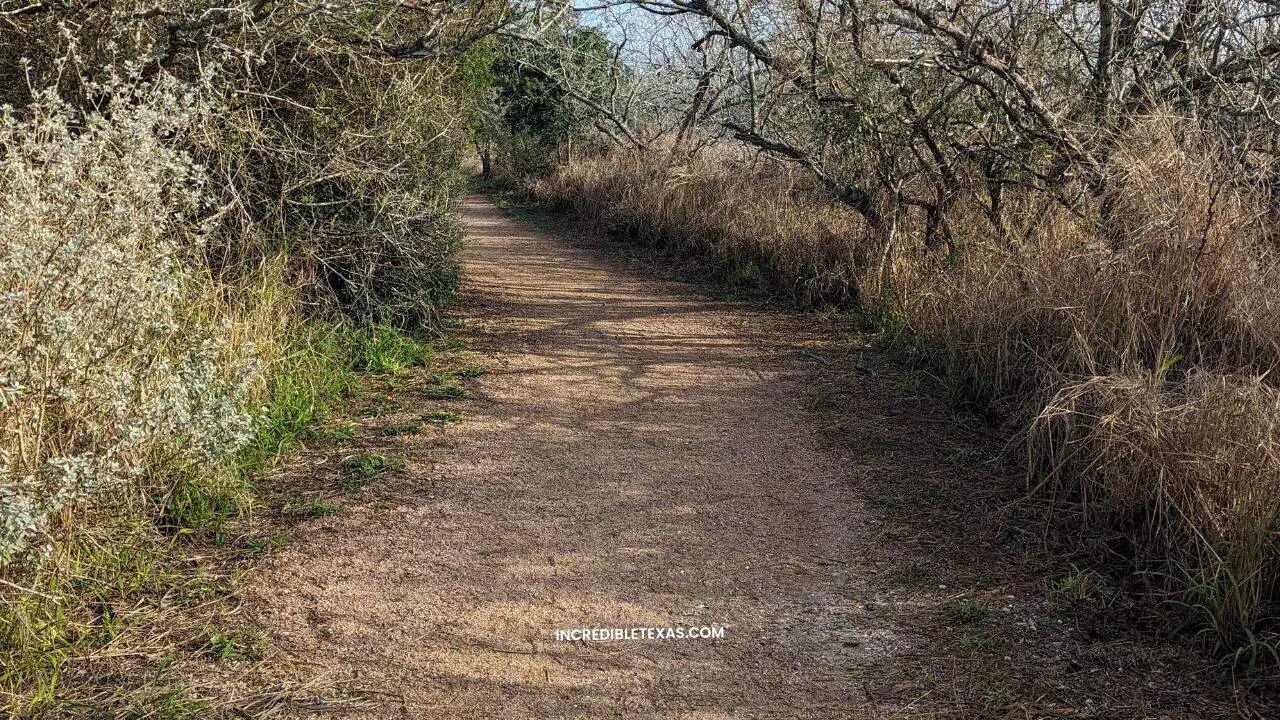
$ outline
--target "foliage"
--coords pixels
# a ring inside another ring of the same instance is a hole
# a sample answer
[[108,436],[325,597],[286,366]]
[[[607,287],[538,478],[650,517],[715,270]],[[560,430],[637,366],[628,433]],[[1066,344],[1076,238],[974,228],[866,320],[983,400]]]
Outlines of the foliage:
[[436,307],[447,301],[457,282],[456,251],[462,232],[456,219],[457,183],[457,140],[449,135],[450,105],[441,101],[446,78],[438,69],[386,67],[350,53],[326,56],[316,72],[285,64],[275,70],[285,87],[269,89],[272,96],[287,98],[246,104],[223,117],[219,136],[251,138],[247,145],[221,143],[207,150],[208,163],[216,168],[224,203],[238,211],[225,216],[212,249],[216,268],[231,274],[262,256],[285,250],[295,275],[306,280],[309,301],[323,310],[332,309],[359,321],[408,327],[430,322]]
[[550,145],[567,138],[574,122],[573,110],[562,87],[549,75],[524,61],[511,48],[492,66],[505,130],[519,136],[531,137]]
[[349,492],[358,490],[375,481],[383,474],[399,469],[403,464],[402,458],[380,454],[358,454],[344,458],[340,465],[340,480],[342,489]]
[[195,253],[201,241],[197,226],[185,219],[201,205],[201,177],[188,155],[164,145],[160,137],[185,131],[207,111],[193,88],[166,79],[154,84],[115,77],[96,90],[113,97],[105,110],[82,115],[50,93],[42,94],[21,119],[8,111],[0,124],[0,231],[7,240],[0,248],[0,422],[0,564],[13,559],[39,535],[51,532],[50,520],[56,512],[95,493],[108,492],[145,473],[159,458],[176,465],[215,463],[231,456],[253,434],[250,418],[243,408],[254,369],[252,357],[232,357],[222,328],[202,317],[197,306],[201,276]]
[[509,180],[548,175],[576,143],[583,145],[591,135],[589,130],[594,113],[580,104],[603,102],[612,73],[616,67],[613,56],[614,49],[600,29],[570,24],[556,32],[550,32],[537,43],[507,42],[495,56],[491,67],[494,96],[493,118],[480,142],[499,145],[501,160],[500,177]]
[[[209,578],[222,552],[252,518],[260,476],[355,385],[356,372],[395,372],[426,357],[427,345],[401,329],[432,325],[456,284],[458,128],[474,84],[483,84],[487,60],[479,57],[465,73],[454,60],[506,20],[507,4],[481,1],[428,14],[407,5],[335,4],[304,11],[272,3],[147,5],[81,2],[36,4],[4,14],[0,48],[0,272],[0,674],[4,708],[41,715],[78,691],[66,687],[68,664],[107,644],[122,658],[140,641],[184,642],[204,633],[214,655],[249,656],[233,633],[193,626],[226,590],[227,577]],[[102,716],[164,712],[187,706],[186,694],[146,686],[101,708]],[[309,514],[334,512],[334,506],[316,505]]]

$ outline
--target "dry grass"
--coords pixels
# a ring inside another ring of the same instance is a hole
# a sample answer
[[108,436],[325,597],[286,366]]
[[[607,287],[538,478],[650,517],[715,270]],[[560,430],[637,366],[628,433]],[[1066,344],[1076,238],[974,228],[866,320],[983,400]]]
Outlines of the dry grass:
[[696,253],[738,275],[758,269],[764,282],[806,304],[856,302],[887,344],[908,350],[1008,430],[1026,435],[1030,486],[1054,500],[1053,523],[1088,546],[1121,537],[1142,569],[1155,572],[1154,589],[1181,605],[1195,627],[1246,670],[1276,664],[1280,590],[1280,395],[1275,374],[1280,343],[1280,268],[1262,200],[1234,183],[1211,143],[1169,120],[1154,120],[1140,126],[1112,160],[1112,171],[1125,179],[1114,206],[1126,243],[1114,250],[1091,222],[1033,196],[1007,198],[1005,224],[1014,240],[1003,242],[970,197],[951,216],[956,251],[928,250],[921,241],[919,218],[906,218],[902,238],[881,267],[881,245],[852,213],[822,201],[786,171],[759,172],[717,161],[670,168],[662,158],[619,156],[580,160],[531,185],[532,193],[557,209],[570,210],[621,236]]
[[1266,636],[1251,638],[1244,631],[1265,628],[1276,600],[1275,583],[1280,570],[1275,545],[1275,513],[1280,500],[1280,392],[1255,377],[1229,377],[1205,372],[1172,382],[1154,374],[1097,376],[1063,389],[1044,410],[1032,429],[1030,448],[1033,463],[1043,469],[1042,483],[1064,507],[1072,509],[1084,529],[1104,536],[1110,531],[1121,530],[1133,537],[1137,552],[1148,559],[1163,559],[1172,575],[1164,585],[1190,591],[1178,599],[1199,629],[1238,657],[1246,667],[1275,661],[1261,644]]
[[597,224],[602,230],[648,244],[693,254],[722,269],[728,277],[746,284],[763,284],[804,305],[851,303],[857,299],[859,277],[869,258],[856,215],[844,208],[820,202],[812,186],[802,174],[775,167],[767,174],[737,172],[732,165],[703,158],[691,165],[670,167],[660,159],[634,155],[622,155],[572,164],[532,185],[533,194],[560,210],[571,211]]

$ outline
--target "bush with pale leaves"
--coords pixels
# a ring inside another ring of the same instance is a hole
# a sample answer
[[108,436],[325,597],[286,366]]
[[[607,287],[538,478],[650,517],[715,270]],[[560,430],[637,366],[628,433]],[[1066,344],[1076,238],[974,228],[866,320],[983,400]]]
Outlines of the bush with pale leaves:
[[0,297],[0,566],[45,547],[59,511],[96,493],[117,490],[145,475],[155,462],[206,463],[226,458],[252,436],[252,420],[245,406],[254,364],[230,352],[224,331],[199,304],[203,281],[197,214],[203,198],[200,168],[170,142],[211,110],[198,87],[163,78],[151,84],[117,77],[94,89],[107,100],[101,112],[78,113],[49,90],[22,111],[6,107],[0,117]]

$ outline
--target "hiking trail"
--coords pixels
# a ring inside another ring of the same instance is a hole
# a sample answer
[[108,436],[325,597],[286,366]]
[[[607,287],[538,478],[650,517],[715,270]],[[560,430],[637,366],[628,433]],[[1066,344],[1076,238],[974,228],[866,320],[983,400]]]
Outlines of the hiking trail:
[[[817,320],[658,275],[587,237],[551,232],[505,214],[484,195],[472,195],[464,208],[470,237],[457,309],[473,342],[469,361],[486,372],[465,382],[471,398],[405,408],[405,416],[445,407],[464,419],[381,441],[407,460],[402,476],[363,490],[343,514],[306,521],[240,592],[246,611],[290,664],[268,671],[277,682],[312,677],[316,695],[349,699],[321,708],[358,718],[830,717],[972,717],[976,715],[1137,717],[1154,705],[1169,717],[1193,716],[1205,698],[1189,698],[1165,663],[1174,653],[1132,638],[1093,639],[1046,615],[1041,586],[1015,579],[1019,547],[995,533],[947,535],[960,510],[936,511],[912,499],[918,491],[945,502],[984,471],[959,420],[880,373],[828,359],[815,340]],[[556,629],[724,626],[724,639],[557,642]],[[982,618],[949,617],[944,610],[959,597],[978,598]],[[823,395],[814,374],[839,374],[844,394]],[[312,475],[332,472],[332,461],[303,464]],[[893,521],[905,513],[919,519],[914,526]]]

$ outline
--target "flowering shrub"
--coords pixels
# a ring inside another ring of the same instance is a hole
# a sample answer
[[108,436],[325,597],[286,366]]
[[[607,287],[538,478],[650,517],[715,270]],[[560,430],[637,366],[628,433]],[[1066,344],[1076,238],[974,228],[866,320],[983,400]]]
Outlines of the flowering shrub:
[[100,112],[78,112],[47,90],[22,111],[7,107],[0,111],[0,292],[0,566],[40,547],[52,528],[51,519],[64,507],[142,476],[156,457],[201,464],[226,458],[251,437],[252,421],[244,408],[254,364],[232,356],[222,330],[200,308],[199,224],[193,220],[203,198],[202,174],[188,156],[165,141],[201,120],[210,108],[198,87],[163,77],[152,84],[115,76],[90,90],[106,100]]

